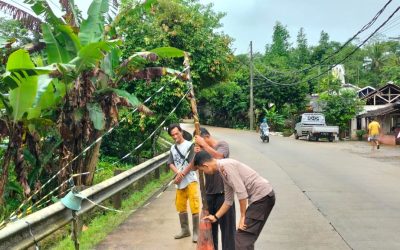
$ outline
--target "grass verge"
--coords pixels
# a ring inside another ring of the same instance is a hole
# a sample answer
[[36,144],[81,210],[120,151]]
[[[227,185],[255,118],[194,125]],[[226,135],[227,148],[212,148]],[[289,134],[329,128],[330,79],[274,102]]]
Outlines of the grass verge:
[[[153,195],[168,181],[172,178],[172,172],[170,172],[161,174],[160,179],[151,181],[144,186],[142,190],[136,192],[122,201],[122,213],[120,213],[109,211],[103,211],[103,214],[94,218],[88,225],[88,229],[82,232],[79,239],[80,245],[80,249],[92,249],[103,240],[112,231],[119,225],[132,213],[131,211],[141,206]],[[74,249],[74,242],[68,237],[62,240],[56,245],[50,248],[51,249],[59,250]]]

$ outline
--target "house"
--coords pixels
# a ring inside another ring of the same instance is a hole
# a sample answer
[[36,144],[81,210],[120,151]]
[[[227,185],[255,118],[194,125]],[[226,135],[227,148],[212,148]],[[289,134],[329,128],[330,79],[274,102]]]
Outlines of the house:
[[400,144],[400,138],[396,139],[400,131],[400,87],[390,82],[379,89],[373,90],[369,86],[358,91],[360,99],[367,101],[364,109],[356,118],[352,119],[351,128],[352,138],[356,138],[356,131],[361,129],[366,130],[368,125],[372,118],[376,117],[378,122],[381,124],[381,129],[383,134],[380,139],[386,144]]
[[367,86],[363,88],[359,90],[358,89],[358,94],[359,98],[363,98],[370,94],[371,92],[375,91],[375,88],[374,88],[370,86]]

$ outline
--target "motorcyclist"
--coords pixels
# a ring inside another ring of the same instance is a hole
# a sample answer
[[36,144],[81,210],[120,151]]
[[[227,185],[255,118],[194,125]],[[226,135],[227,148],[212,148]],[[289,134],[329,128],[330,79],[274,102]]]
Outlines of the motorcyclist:
[[263,136],[264,131],[268,131],[269,130],[269,126],[267,122],[266,118],[263,118],[262,123],[260,125],[260,136]]

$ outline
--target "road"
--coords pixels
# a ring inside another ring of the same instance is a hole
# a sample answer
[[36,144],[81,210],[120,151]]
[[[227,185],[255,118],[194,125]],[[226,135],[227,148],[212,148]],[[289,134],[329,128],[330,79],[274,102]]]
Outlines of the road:
[[[379,150],[372,151],[366,142],[311,142],[276,136],[272,136],[270,143],[262,143],[255,132],[218,128],[210,128],[210,133],[218,139],[225,139],[230,145],[232,158],[238,159],[252,167],[273,184],[277,197],[276,204],[262,233],[256,244],[256,249],[396,249],[400,249],[400,242],[397,237],[400,229],[400,147],[383,147]],[[151,202],[130,216],[131,217],[104,240],[96,249],[180,249],[185,250],[197,248],[190,238],[175,241],[172,235],[179,230],[178,219],[174,209],[175,188],[170,187],[167,191],[154,198]]]

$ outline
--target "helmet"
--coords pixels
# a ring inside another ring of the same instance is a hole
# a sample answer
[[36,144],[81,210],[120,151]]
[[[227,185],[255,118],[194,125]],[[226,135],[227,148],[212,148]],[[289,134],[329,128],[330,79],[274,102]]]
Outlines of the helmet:
[[267,121],[265,117],[264,119],[263,117],[262,122],[266,122]]

